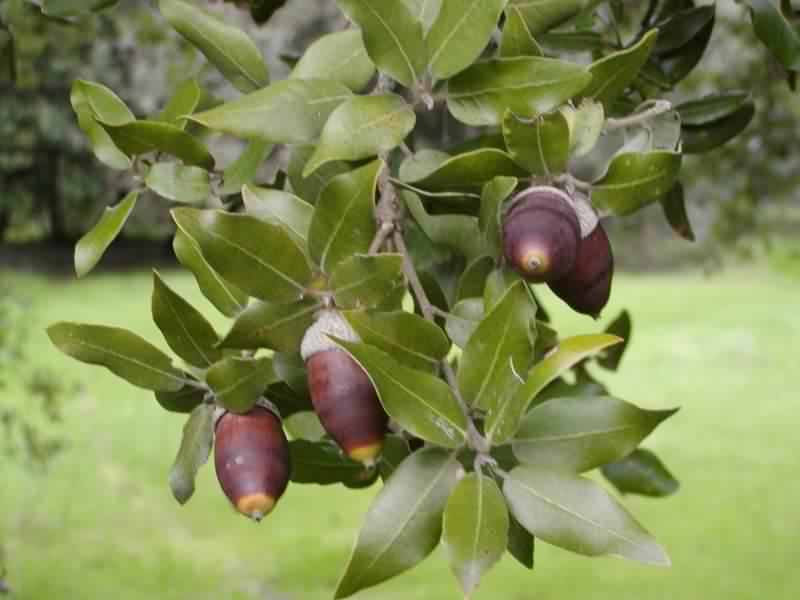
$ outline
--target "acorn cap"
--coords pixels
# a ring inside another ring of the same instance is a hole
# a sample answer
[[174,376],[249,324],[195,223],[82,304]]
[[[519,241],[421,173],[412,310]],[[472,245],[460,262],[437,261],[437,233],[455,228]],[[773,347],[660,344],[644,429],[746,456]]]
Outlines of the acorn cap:
[[587,196],[580,192],[576,192],[575,196],[572,199],[572,204],[578,218],[581,235],[581,239],[584,239],[592,233],[599,224],[599,218],[595,210],[591,205]]
[[301,345],[300,352],[304,362],[316,353],[340,348],[329,336],[344,340],[357,342],[361,340],[357,333],[339,311],[334,309],[323,309],[317,313],[315,322],[305,332]]

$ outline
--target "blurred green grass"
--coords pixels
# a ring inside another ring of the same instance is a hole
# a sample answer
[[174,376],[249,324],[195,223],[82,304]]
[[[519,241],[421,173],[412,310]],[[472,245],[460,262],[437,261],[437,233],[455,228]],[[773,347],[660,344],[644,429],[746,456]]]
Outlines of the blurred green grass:
[[[7,547],[9,580],[17,600],[72,599],[329,599],[346,561],[362,515],[377,488],[355,492],[334,487],[292,486],[271,516],[258,526],[234,514],[218,488],[211,465],[202,471],[196,496],[183,508],[170,495],[165,479],[179,440],[182,417],[162,412],[148,392],[125,385],[104,370],[74,363],[51,347],[43,331],[46,324],[64,319],[126,326],[166,349],[149,317],[150,278],[147,274],[99,275],[80,282],[0,273],[29,307],[28,361],[17,375],[45,365],[68,383],[79,382],[83,391],[67,402],[64,429],[70,444],[43,475],[32,474],[17,464],[3,464],[0,492],[0,541]],[[667,547],[675,565],[670,569],[649,568],[615,559],[585,559],[539,543],[534,573],[526,572],[508,557],[485,579],[475,598],[517,600],[635,598],[639,600],[688,598],[719,599],[795,599],[800,583],[797,505],[800,501],[797,362],[800,357],[800,281],[753,270],[738,270],[707,279],[691,275],[619,276],[605,320],[613,318],[622,306],[632,309],[634,338],[618,375],[604,377],[615,395],[646,407],[682,406],[682,410],[645,443],[660,454],[683,483],[679,494],[666,500],[626,499],[627,505]],[[357,596],[364,599],[457,599],[461,596],[441,551],[401,578]],[[547,293],[542,300],[568,333],[597,331],[603,325],[567,312]],[[188,276],[167,271],[165,279],[212,315]],[[26,399],[17,380],[0,393],[23,407]]]

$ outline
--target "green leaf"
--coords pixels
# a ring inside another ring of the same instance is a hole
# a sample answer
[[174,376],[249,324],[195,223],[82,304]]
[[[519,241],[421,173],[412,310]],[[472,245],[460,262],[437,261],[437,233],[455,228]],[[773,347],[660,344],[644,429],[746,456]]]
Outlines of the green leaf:
[[[312,410],[303,410],[292,414],[287,418],[283,418],[283,426],[288,436],[292,439],[313,442],[318,442],[324,439],[327,434],[322,425],[316,413]],[[341,456],[341,450],[337,448],[337,453]]]
[[703,153],[721,146],[740,134],[751,122],[755,114],[755,107],[753,102],[749,101],[734,112],[715,121],[696,126],[684,125],[682,129],[683,151],[687,153]]
[[354,461],[345,456],[337,446],[327,441],[313,442],[302,440],[293,440],[289,444],[291,471],[291,479],[292,483],[326,485],[342,483],[348,487],[361,487],[373,480],[377,474],[374,469],[365,468],[363,464]]
[[602,367],[613,371],[617,370],[624,353],[629,345],[632,328],[631,318],[628,310],[624,309],[620,313],[605,329],[605,333],[616,336],[623,340],[621,343],[608,347],[602,355],[598,357],[596,362]]
[[495,259],[489,256],[481,256],[469,263],[459,279],[455,297],[456,302],[464,299],[471,298],[481,297],[488,277],[495,267]]
[[176,500],[181,504],[185,504],[191,497],[195,490],[195,479],[200,468],[207,462],[212,448],[214,435],[214,406],[209,404],[201,404],[192,411],[183,428],[181,443],[174,463],[169,471],[169,485]]
[[625,457],[664,420],[674,414],[677,410],[645,410],[612,397],[601,396],[551,399],[533,408],[522,420],[513,442],[514,453],[520,462],[561,471],[584,472]]
[[272,150],[273,146],[261,140],[251,140],[245,149],[236,160],[226,167],[223,176],[223,184],[221,190],[222,194],[232,194],[242,192],[242,186],[252,184],[258,172],[258,170],[267,158]]
[[449,110],[454,117],[465,124],[474,126],[499,125],[503,119],[506,111],[510,110],[521,117],[533,117],[552,110],[579,93],[593,80],[586,68],[569,62],[539,57],[517,57],[478,62],[449,81],[447,99]]
[[121,125],[103,125],[111,138],[119,149],[131,156],[157,151],[177,157],[188,165],[194,165],[209,170],[214,169],[215,160],[204,144],[178,127],[169,123],[158,121],[139,120]]
[[116,375],[139,387],[156,391],[179,391],[186,381],[186,377],[179,371],[173,367],[171,359],[157,348],[137,335],[124,329],[95,325],[66,322],[60,322],[48,327],[47,333],[52,343],[63,353],[75,359],[88,364],[104,366]]
[[402,284],[402,256],[398,254],[383,253],[375,256],[357,254],[339,263],[330,278],[330,288],[333,293],[336,304],[341,308],[366,308],[376,306],[388,296],[397,286]]
[[253,186],[244,186],[242,190],[243,200],[248,213],[265,221],[284,225],[289,232],[299,240],[306,240],[313,215],[314,207],[291,193]]
[[508,548],[509,552],[521,565],[530,570],[534,568],[534,537],[509,513]]
[[292,191],[307,202],[311,204],[316,204],[321,192],[333,177],[350,171],[351,167],[345,162],[331,162],[322,166],[307,178],[301,176],[306,163],[314,151],[314,146],[292,146],[288,170],[288,176]]
[[476,190],[498,176],[522,177],[528,174],[522,169],[516,165],[510,155],[501,150],[493,148],[485,148],[464,153],[448,159],[443,162],[432,171],[419,178],[409,180],[415,187],[430,191]]
[[675,14],[667,20],[658,23],[659,33],[659,43],[654,50],[661,79],[665,80],[667,87],[673,86],[689,74],[699,62],[704,55],[714,27],[716,9],[712,4],[688,9]]
[[305,80],[293,79],[279,81],[255,92],[250,93],[203,112],[193,114],[190,119],[208,128],[246,139],[258,139],[268,143],[303,144],[315,142],[329,115],[339,104],[353,95],[348,88],[337,82],[326,80]]
[[254,358],[228,357],[214,364],[206,373],[206,381],[214,393],[217,404],[233,412],[244,413],[252,409],[259,397],[263,395],[268,385],[278,380],[272,365],[272,357]]
[[520,118],[507,110],[503,123],[503,133],[510,156],[522,167],[534,175],[549,176],[565,171],[570,149],[570,131],[567,121],[559,111],[540,116],[533,120]]
[[605,121],[605,114],[602,104],[586,97],[576,109],[572,109],[572,117],[567,119],[570,125],[570,155],[576,157],[584,156],[590,152],[596,145],[601,135]]
[[465,439],[467,424],[466,419],[448,385],[440,379],[428,373],[399,365],[394,357],[370,345],[336,340],[339,344],[357,361],[369,376],[388,415],[411,434],[443,447],[458,448]]
[[104,86],[81,80],[76,80],[71,87],[70,101],[78,120],[78,125],[87,137],[97,159],[113,169],[126,170],[130,168],[131,161],[114,143],[109,135],[99,122],[99,118],[119,123],[129,122],[136,119],[124,103],[110,90]]
[[[505,201],[512,194],[518,183],[517,179],[513,177],[496,177],[483,186],[481,197],[481,207],[479,225],[489,251],[495,256],[499,256],[502,251],[501,226],[502,208]],[[482,292],[476,295],[481,296]]]
[[421,78],[426,68],[427,52],[421,23],[415,19],[403,2],[385,2],[385,0],[337,0],[337,4],[346,15],[361,28],[364,44],[373,63],[381,70],[406,87],[412,88]]
[[457,302],[448,316],[446,322],[446,330],[451,340],[459,347],[464,348],[472,335],[477,328],[484,316],[484,304],[482,298],[467,298]]
[[172,211],[173,218],[180,229],[197,243],[203,256],[215,271],[248,294],[272,302],[287,303],[300,300],[311,277],[311,270],[302,251],[282,227],[261,221],[249,215],[233,214],[220,211],[179,208]]
[[442,330],[435,324],[417,315],[402,311],[386,312],[346,311],[342,313],[364,343],[368,344],[389,353],[398,361],[412,368],[431,371],[436,368],[437,363],[446,357],[450,349],[450,342]]
[[469,67],[481,54],[486,47],[494,32],[501,14],[508,0],[450,0],[442,3],[441,8],[426,38],[429,54],[428,65],[434,77],[440,79],[447,79]]
[[413,129],[416,119],[413,109],[398,95],[384,95],[357,96],[346,101],[337,107],[330,115],[321,133],[320,140],[314,153],[307,162],[303,171],[303,176],[307,177],[323,164],[336,160],[356,161],[390,151],[399,145]]
[[444,0],[402,0],[406,5],[414,18],[422,24],[425,35],[429,31],[438,15]]
[[450,158],[450,155],[443,151],[431,149],[423,149],[404,159],[400,166],[398,174],[400,179],[404,181],[413,181],[421,179],[433,172],[444,162]]
[[643,36],[636,44],[625,49],[606,56],[592,64],[589,69],[592,76],[591,84],[582,92],[583,96],[590,97],[603,104],[606,109],[610,108],[615,100],[633,83],[652,52],[659,34],[658,30],[653,29]]
[[154,118],[172,124],[180,129],[184,129],[186,124],[186,116],[192,114],[197,108],[203,97],[203,91],[196,79],[191,78],[184,81],[177,86],[172,96],[160,113]]
[[506,9],[506,17],[499,49],[499,56],[503,58],[512,58],[522,56],[542,56],[543,52],[530,30],[526,21],[519,7],[510,1]]
[[222,354],[216,347],[219,340],[212,326],[198,310],[170,288],[166,284],[158,273],[154,271],[153,276],[152,313],[154,321],[162,333],[169,347],[189,364],[201,368],[206,368],[222,358]]
[[89,232],[88,232],[76,243],[74,255],[75,270],[78,277],[84,277],[96,266],[114,239],[118,236],[136,204],[139,195],[138,191],[132,191],[119,203],[112,207],[107,207],[100,219]]
[[361,33],[357,30],[346,30],[325,35],[319,38],[308,47],[290,74],[290,78],[297,79],[305,79],[324,78],[342,83],[354,92],[358,92],[364,89],[372,78],[375,72],[375,66],[370,59],[364,46]]
[[461,479],[448,499],[443,520],[443,539],[450,563],[451,569],[459,580],[465,595],[469,597],[478,585],[482,576],[501,558],[506,549],[508,542],[509,518],[504,497],[494,480],[479,473],[473,473]]
[[604,466],[601,471],[608,481],[622,494],[633,494],[652,497],[665,497],[674,493],[680,488],[679,483],[655,454],[647,449],[639,448],[626,457],[616,462]]
[[665,216],[670,226],[679,236],[688,241],[695,241],[695,235],[688,217],[685,203],[683,185],[678,181],[666,196],[661,199],[661,205]]
[[210,193],[209,176],[206,170],[198,167],[186,166],[175,163],[167,163],[159,162],[152,166],[145,177],[145,183],[148,188],[164,198],[178,202],[189,204],[200,204],[208,200]]
[[358,169],[334,177],[322,191],[310,225],[308,241],[309,254],[320,266],[324,272],[329,273],[341,262],[356,253],[366,253],[376,232],[375,220],[373,215],[378,177],[384,166],[383,160],[376,160]]
[[388,480],[401,464],[411,453],[408,441],[402,435],[387,435],[384,440],[384,445],[380,457],[379,468],[381,477],[384,481]]
[[494,442],[499,444],[511,439],[515,433],[522,417],[544,388],[578,363],[612,345],[621,342],[620,338],[606,334],[595,334],[570,337],[560,341],[557,349],[532,367],[523,385],[517,389],[512,398],[503,405],[503,410],[495,412],[490,421],[488,419],[485,427],[487,431],[491,431]]
[[576,475],[554,472],[528,466],[514,468],[504,483],[503,489],[511,511],[521,524],[536,537],[546,542],[573,552],[589,556],[613,555],[659,566],[670,566],[670,561],[665,551],[618,502],[594,482]]
[[460,360],[458,374],[458,384],[465,401],[469,404],[487,411],[486,432],[490,437],[493,432],[492,425],[495,414],[522,383],[520,373],[524,373],[532,358],[532,350],[528,334],[531,319],[535,316],[535,307],[531,302],[524,285],[520,281],[509,288],[503,297],[485,317],[470,338]]
[[758,37],[782,65],[788,70],[795,71],[800,69],[800,34],[792,25],[779,7],[772,0],[750,0],[749,4],[750,8],[754,31]]
[[194,385],[186,385],[176,392],[158,391],[154,392],[157,401],[161,407],[170,412],[181,413],[190,413],[198,406],[204,402],[206,391],[203,389]]
[[302,300],[298,302],[286,304],[275,304],[267,302],[255,302],[242,311],[237,317],[232,327],[220,344],[222,348],[251,349],[267,348],[281,352],[298,352],[305,331],[313,324],[313,313],[322,307],[319,302],[312,300]]
[[180,0],[159,0],[159,9],[170,25],[182,36],[195,47],[238,89],[243,92],[249,92],[266,86],[269,81],[268,70],[259,50],[250,38],[239,28],[227,24],[213,15],[187,2]]
[[8,81],[15,83],[17,79],[17,44],[14,36],[11,31],[7,31],[0,20],[0,81]]
[[248,299],[247,295],[232,284],[221,277],[206,261],[202,254],[198,245],[187,235],[178,229],[173,240],[173,249],[179,262],[193,274],[204,296],[225,316],[234,317],[245,308]]
[[591,201],[596,208],[609,211],[619,216],[623,216],[631,214],[668,193],[677,180],[681,164],[681,154],[667,151],[654,151],[641,153],[628,152],[617,155],[611,163],[605,176],[593,185],[592,190]]
[[587,0],[509,0],[509,11],[516,11],[523,17],[532,36],[538,35],[566,22],[579,14],[587,4]]
[[478,219],[470,216],[453,214],[431,216],[427,213],[418,196],[410,192],[402,192],[401,196],[408,210],[427,237],[435,244],[447,247],[462,255],[468,260],[472,260],[486,252],[478,225]]
[[345,598],[363,589],[376,585],[413,567],[430,554],[438,545],[442,529],[442,515],[449,495],[455,485],[459,466],[454,456],[439,449],[427,448],[410,455],[393,474],[376,497],[367,513],[347,569],[337,587],[335,598]]

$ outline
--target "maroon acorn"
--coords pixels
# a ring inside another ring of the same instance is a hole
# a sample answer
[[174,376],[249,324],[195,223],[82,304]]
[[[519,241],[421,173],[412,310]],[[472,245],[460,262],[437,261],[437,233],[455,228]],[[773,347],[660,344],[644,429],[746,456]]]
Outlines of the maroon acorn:
[[238,511],[258,522],[272,510],[288,485],[290,470],[288,443],[278,417],[269,410],[259,405],[244,414],[226,412],[218,419],[215,429],[215,467],[218,480],[225,494]]
[[548,283],[550,289],[560,298],[576,311],[597,318],[609,299],[614,268],[612,249],[607,235],[601,224],[597,223],[593,230],[580,243],[574,269],[563,278]]
[[503,242],[505,258],[524,279],[532,283],[548,282],[564,277],[572,270],[577,256],[580,237],[580,224],[570,197],[560,189],[547,186],[530,187],[519,193],[512,201],[511,207],[503,219]]
[[350,458],[369,466],[374,464],[383,447],[388,419],[370,379],[360,365],[330,339],[328,335],[347,341],[360,341],[357,334],[337,310],[323,310],[319,314],[316,322],[307,331],[302,342],[301,353],[306,363],[309,387],[313,407],[323,427]]

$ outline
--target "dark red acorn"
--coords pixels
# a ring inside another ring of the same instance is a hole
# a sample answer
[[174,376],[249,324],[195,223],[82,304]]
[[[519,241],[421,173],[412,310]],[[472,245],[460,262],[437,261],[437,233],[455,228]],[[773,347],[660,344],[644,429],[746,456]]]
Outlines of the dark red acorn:
[[259,521],[272,510],[288,485],[290,470],[288,443],[278,417],[264,407],[256,406],[244,415],[228,412],[218,419],[215,430],[215,467],[218,480],[225,494],[240,513]]
[[331,341],[327,334],[345,340],[357,341],[358,337],[344,318],[335,310],[321,311],[318,319],[305,335],[301,350],[307,369],[309,388],[313,407],[323,427],[350,458],[369,466],[373,465],[383,446],[388,420],[370,379],[358,363]]
[[563,277],[572,270],[577,256],[580,237],[580,224],[570,198],[566,193],[556,188],[547,186],[536,186],[520,192],[512,201],[512,206],[503,219],[503,241],[505,258],[528,282],[537,283],[552,281]]
[[597,318],[609,300],[614,267],[612,250],[607,234],[599,222],[592,232],[580,242],[577,259],[573,270],[566,276],[548,284],[552,291],[576,311]]

